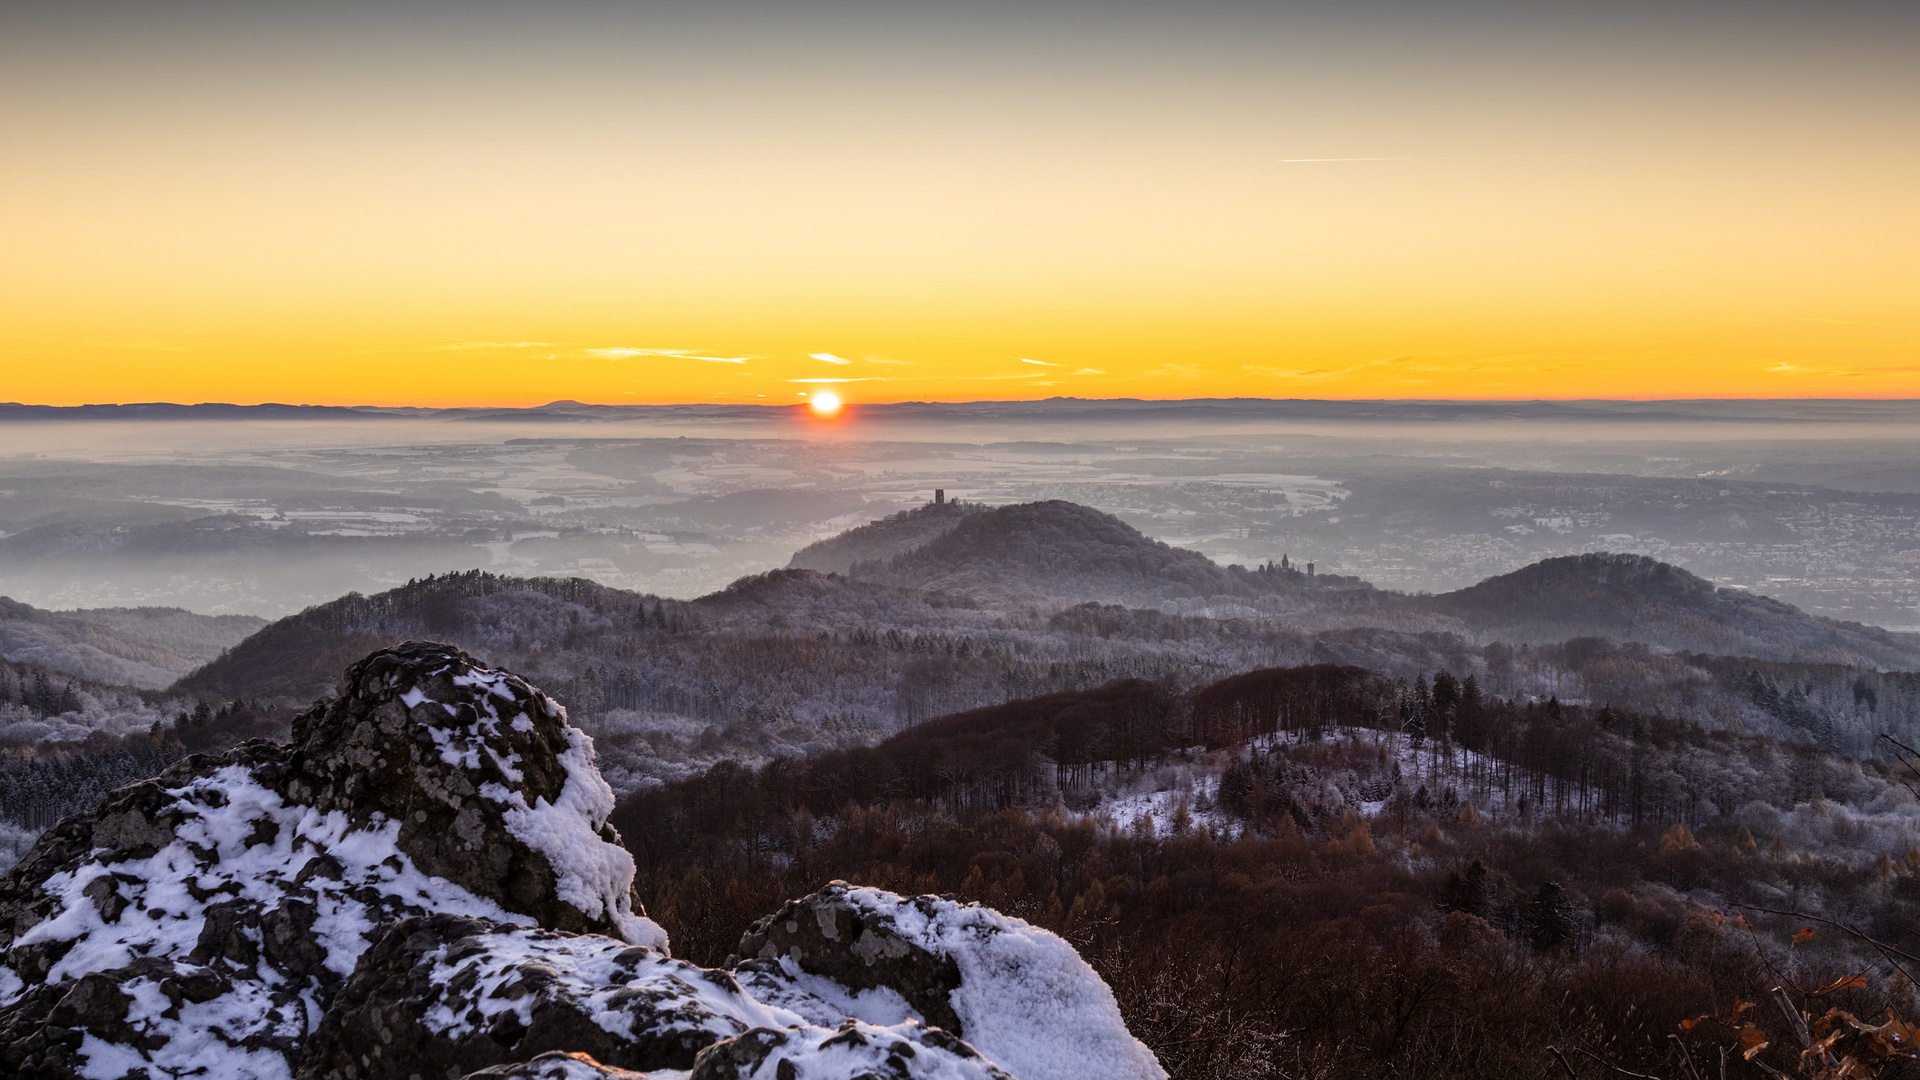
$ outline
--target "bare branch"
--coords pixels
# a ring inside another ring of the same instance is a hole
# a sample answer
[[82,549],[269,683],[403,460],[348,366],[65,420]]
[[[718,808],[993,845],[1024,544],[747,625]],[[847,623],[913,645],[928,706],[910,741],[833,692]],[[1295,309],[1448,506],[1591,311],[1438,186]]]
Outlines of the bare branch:
[[1749,910],[1788,916],[1820,923],[1833,927],[1868,944],[1880,952],[1890,965],[1911,981],[1914,976],[1893,957],[1897,956],[1913,963],[1920,964],[1920,958],[1889,945],[1845,923],[1830,917],[1792,910],[1776,909],[1736,902],[1732,906]]
[[1575,1046],[1576,1050],[1597,1063],[1617,1073],[1640,1080],[1661,1080],[1661,1078],[1628,1070],[1616,1065],[1581,1047]]

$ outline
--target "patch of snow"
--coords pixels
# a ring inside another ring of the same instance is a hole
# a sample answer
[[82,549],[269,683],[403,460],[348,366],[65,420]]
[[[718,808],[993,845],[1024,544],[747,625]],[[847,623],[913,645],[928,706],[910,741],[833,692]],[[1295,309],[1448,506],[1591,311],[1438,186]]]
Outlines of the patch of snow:
[[[497,1017],[512,1012],[523,1026],[531,1026],[537,993],[508,994],[528,967],[554,973],[549,983],[591,1010],[595,1023],[607,1032],[634,1039],[633,1016],[614,999],[631,1000],[634,990],[646,995],[648,1013],[659,1021],[654,1031],[707,1031],[723,1040],[755,1026],[784,1027],[805,1023],[792,1011],[763,1004],[733,986],[728,978],[654,952],[635,962],[629,945],[604,937],[530,930],[487,935],[484,951],[448,962],[448,946],[426,957],[434,966],[429,980],[445,994],[422,1018],[429,1030],[457,1039],[489,1030]],[[466,987],[456,996],[444,990],[457,979]]]
[[564,728],[569,747],[557,757],[567,776],[556,802],[539,797],[529,806],[524,794],[490,782],[479,789],[482,796],[504,806],[503,819],[510,833],[547,858],[556,875],[556,895],[591,918],[609,920],[627,942],[667,952],[669,945],[667,933],[657,922],[633,913],[631,887],[637,869],[631,855],[625,848],[608,842],[599,834],[616,803],[611,789],[594,766],[591,737],[569,725]]
[[1165,1080],[1166,1074],[1150,1051],[1128,1031],[1111,990],[1067,942],[1048,931],[978,905],[956,905],[923,898],[909,899],[871,888],[849,888],[848,901],[907,940],[935,954],[951,957],[959,968],[962,983],[949,997],[968,1043],[1022,1080]]
[[856,992],[830,979],[804,972],[790,956],[778,959],[782,974],[777,978],[752,970],[735,973],[745,991],[762,1002],[794,1012],[810,1024],[833,1028],[848,1017],[882,1026],[900,1024],[910,1019],[924,1022],[924,1018],[896,991],[889,987],[877,986]]
[[[421,872],[397,846],[400,822],[385,820],[355,830],[345,814],[285,804],[279,794],[259,784],[245,766],[231,765],[169,792],[173,811],[185,813],[171,843],[146,858],[90,863],[49,876],[43,888],[55,900],[52,915],[20,936],[15,945],[73,941],[45,981],[55,982],[125,967],[139,956],[170,960],[182,972],[206,970],[188,960],[207,922],[208,905],[239,898],[271,911],[292,893],[310,900],[316,913],[312,928],[329,970],[346,977],[369,944],[367,934],[398,910],[439,911],[523,924],[529,921],[448,881]],[[269,989],[285,983],[285,976],[263,961],[232,980],[232,989],[207,1002],[188,1004],[172,1019],[156,1011],[140,978],[122,988],[136,999],[130,1024],[158,1044],[144,1053],[91,1040],[88,1074],[122,1076],[132,1067],[188,1070],[203,1065],[213,1076],[286,1076],[285,1060],[272,1051],[249,1051],[232,1043],[249,1035],[317,1025],[318,1011],[309,993],[289,1006],[274,1006]],[[85,889],[105,877],[126,905],[109,924]],[[338,878],[316,873],[297,886],[298,874],[324,855],[340,867]],[[0,967],[0,994],[19,995],[19,975]],[[130,1053],[139,1058],[131,1067],[122,1059]]]
[[[913,1021],[884,1026],[849,1020],[835,1028],[808,1026],[778,1031],[752,1031],[741,1037],[760,1041],[769,1050],[765,1059],[754,1066],[752,1076],[836,1077],[909,1076],[917,1080],[1014,1080],[989,1058],[937,1029],[928,1029]],[[1088,1071],[1086,1077],[1102,1077],[1098,1071]]]

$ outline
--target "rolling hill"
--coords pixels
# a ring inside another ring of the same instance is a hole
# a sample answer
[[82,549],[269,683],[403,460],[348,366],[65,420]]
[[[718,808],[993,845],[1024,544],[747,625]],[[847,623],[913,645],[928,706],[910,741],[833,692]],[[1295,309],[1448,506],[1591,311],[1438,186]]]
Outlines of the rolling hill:
[[1270,596],[1312,594],[1323,603],[1335,592],[1373,594],[1372,587],[1354,578],[1314,577],[1298,572],[1221,566],[1202,554],[1152,539],[1112,515],[1066,501],[1052,500],[986,509],[972,506],[932,505],[857,529],[797,552],[791,567],[841,571],[861,580],[965,596],[986,606],[1055,608],[1073,603],[1096,602],[1149,608],[1180,599],[1243,604]]
[[52,612],[0,597],[0,657],[103,683],[151,689],[164,688],[268,624],[265,619],[238,615],[206,616],[175,608],[115,608]]
[[1838,663],[1898,670],[1920,670],[1920,636],[1815,616],[1775,599],[1719,587],[1687,571],[1646,556],[1600,552],[1545,560],[1457,591],[1413,601],[1421,607],[1461,619],[1479,640],[1537,644],[1586,637],[1638,642],[1657,648],[1812,663]]

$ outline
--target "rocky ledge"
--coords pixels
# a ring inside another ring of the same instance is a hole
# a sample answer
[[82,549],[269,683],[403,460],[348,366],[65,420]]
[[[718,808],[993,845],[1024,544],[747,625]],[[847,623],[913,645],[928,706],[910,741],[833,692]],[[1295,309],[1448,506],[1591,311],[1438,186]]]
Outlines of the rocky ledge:
[[634,863],[606,821],[614,800],[593,764],[592,744],[539,689],[444,644],[412,642],[373,654],[347,670],[334,697],[296,720],[291,744],[247,743],[220,757],[194,756],[48,831],[0,884],[0,1074],[29,1080],[191,1077],[326,1080],[621,1077],[663,1072],[706,1080],[883,1077],[1155,1080],[1166,1074],[1123,1026],[1110,991],[1063,940],[987,909],[929,897],[909,899],[838,882],[754,924],[730,970],[707,970],[670,958],[666,932],[646,917],[632,894]]

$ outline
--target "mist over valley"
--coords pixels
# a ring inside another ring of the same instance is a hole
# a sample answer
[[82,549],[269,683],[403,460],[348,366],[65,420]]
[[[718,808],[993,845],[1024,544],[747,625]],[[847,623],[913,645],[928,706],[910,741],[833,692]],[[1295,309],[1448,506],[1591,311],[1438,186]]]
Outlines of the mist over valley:
[[[741,957],[803,924],[767,911],[878,911],[896,891],[936,918],[1010,918],[991,933],[1046,934],[1118,1010],[1075,1023],[1153,1076],[1375,1075],[1399,1062],[1517,1077],[1549,1044],[1656,1071],[1714,998],[1840,994],[1851,1016],[1920,1006],[1896,962],[1920,920],[1919,504],[1903,465],[1915,447],[1906,410],[1875,404],[1494,406],[1062,402],[869,408],[834,426],[753,410],[547,410],[347,415],[30,416],[0,425],[0,805],[0,911],[40,912],[67,875],[113,864],[103,921],[74,939],[77,957],[109,957],[143,925],[111,898],[159,896],[140,822],[263,814],[219,829],[294,829],[300,799],[413,806],[486,775],[507,816],[447,819],[545,852],[507,787],[590,769],[590,830],[540,859],[630,857],[635,924],[578,923],[592,934],[670,938],[675,959],[725,973],[742,996],[701,1006],[741,1019],[772,1001],[810,1023],[896,1023],[825,984]],[[432,942],[588,979],[587,953],[535,961],[510,926],[445,920],[487,908],[444,880],[569,926],[578,914],[443,848],[429,829],[394,833],[400,875],[335,859],[344,891],[402,921],[334,975],[285,950],[250,968],[247,924],[342,901],[306,877],[189,913],[199,944],[166,963],[215,974],[229,1004],[296,976],[337,1026],[274,1041],[233,1014],[218,1052],[300,1062],[348,1060],[334,1033],[372,993],[405,1011],[433,998]],[[50,1032],[82,1030],[164,1065],[204,1029],[49,1011],[68,983],[37,975],[49,989],[0,1001],[0,1063],[77,1061]],[[1794,1045],[1791,1023],[1734,1012],[1691,1045]],[[525,1059],[557,1013],[460,1050],[474,1066]],[[198,883],[245,871],[268,848],[235,842],[191,852]],[[42,936],[0,937],[5,972],[55,970]],[[392,776],[393,743],[357,765],[358,739],[428,737],[405,781]],[[490,720],[488,686],[530,711],[542,750]],[[425,1021],[392,1052],[400,1063],[451,1053]],[[1402,1003],[1398,1028],[1375,1019],[1410,978],[1447,992]],[[417,986],[360,982],[410,948]],[[615,1060],[681,1062],[623,1040],[586,1042]],[[569,983],[541,1008],[588,1009],[607,990]],[[1357,1033],[1337,1054],[1299,1032],[1329,1026]],[[1001,1021],[952,1019],[992,1046]],[[715,1048],[748,1020],[708,1020]],[[265,1016],[310,1015],[283,993]],[[1808,940],[1809,918],[1846,928]]]

